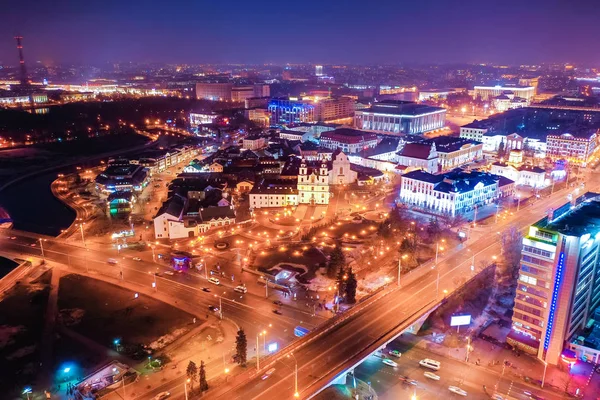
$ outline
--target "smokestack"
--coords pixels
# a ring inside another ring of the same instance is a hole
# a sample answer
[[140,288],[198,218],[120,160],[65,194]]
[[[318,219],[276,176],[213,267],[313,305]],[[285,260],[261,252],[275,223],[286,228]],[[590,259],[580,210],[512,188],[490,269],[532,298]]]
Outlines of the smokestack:
[[23,52],[22,42],[23,37],[19,36],[15,36],[15,37],[17,44],[17,48],[19,53],[20,67],[20,82],[21,86],[27,86],[28,84],[27,73],[25,65],[24,57]]

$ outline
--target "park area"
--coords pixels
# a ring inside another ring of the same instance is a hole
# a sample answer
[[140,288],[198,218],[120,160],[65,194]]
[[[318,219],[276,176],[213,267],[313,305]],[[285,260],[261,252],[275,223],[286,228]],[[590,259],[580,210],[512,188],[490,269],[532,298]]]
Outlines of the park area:
[[20,284],[14,287],[0,302],[0,357],[3,361],[0,365],[0,392],[3,398],[12,398],[19,395],[23,388],[32,384],[41,370],[40,365],[40,343],[44,322],[44,313],[46,309],[49,290],[49,275],[45,274],[35,281],[28,285]]
[[121,353],[135,360],[139,360],[161,349],[189,331],[194,316],[149,297],[142,295],[135,296],[133,292],[107,283],[78,275],[70,274],[61,278],[58,296],[58,322],[62,331],[73,339],[87,348],[88,352],[106,354],[116,349]]

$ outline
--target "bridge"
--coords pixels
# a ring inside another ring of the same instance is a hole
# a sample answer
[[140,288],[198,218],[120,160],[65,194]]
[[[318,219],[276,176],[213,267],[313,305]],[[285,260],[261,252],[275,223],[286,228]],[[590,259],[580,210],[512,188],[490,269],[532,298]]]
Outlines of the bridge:
[[[424,318],[444,301],[446,297],[458,290],[478,273],[472,266],[484,262],[491,265],[494,256],[501,255],[500,232],[510,226],[522,230],[543,217],[549,208],[556,208],[565,203],[568,190],[564,189],[555,196],[537,202],[519,212],[519,218],[515,220],[500,221],[486,229],[479,239],[455,251],[435,266],[431,263],[424,264],[401,278],[401,287],[397,287],[395,283],[360,303],[347,312],[338,316],[291,344],[275,355],[261,362],[261,371],[249,370],[237,376],[226,386],[220,387],[211,392],[211,398],[252,400],[294,398],[311,399],[332,384],[345,382],[346,375],[365,359],[406,331],[410,331],[413,325]],[[262,379],[266,371],[275,368],[274,372],[266,379]]]

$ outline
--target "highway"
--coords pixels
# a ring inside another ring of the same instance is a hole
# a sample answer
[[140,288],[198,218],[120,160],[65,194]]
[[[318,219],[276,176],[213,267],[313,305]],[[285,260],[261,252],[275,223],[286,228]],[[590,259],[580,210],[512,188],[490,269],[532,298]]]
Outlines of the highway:
[[[449,294],[462,284],[462,280],[476,273],[470,269],[472,256],[476,257],[476,264],[486,260],[491,264],[493,255],[500,255],[499,236],[495,233],[511,226],[522,229],[543,217],[549,208],[555,208],[565,203],[568,190],[564,189],[553,196],[536,202],[522,209],[513,220],[501,221],[487,228],[489,233],[473,243],[468,243],[450,254],[438,264],[437,270],[433,269],[431,263],[427,263],[402,278],[403,287],[399,289],[389,288],[386,294],[364,306],[358,306],[355,313],[332,326],[324,332],[317,330],[281,352],[258,374],[248,373],[239,377],[228,389],[222,388],[213,396],[225,399],[242,399],[246,400],[294,398],[294,362],[286,356],[294,349],[298,366],[298,389],[300,398],[309,398],[317,393],[334,378],[360,360],[361,354],[379,344],[379,339],[387,333],[396,332],[405,327],[410,318],[422,313],[422,309],[441,300],[446,290]],[[265,380],[261,379],[264,371],[275,367],[275,372]],[[439,270],[439,285],[437,278]]]

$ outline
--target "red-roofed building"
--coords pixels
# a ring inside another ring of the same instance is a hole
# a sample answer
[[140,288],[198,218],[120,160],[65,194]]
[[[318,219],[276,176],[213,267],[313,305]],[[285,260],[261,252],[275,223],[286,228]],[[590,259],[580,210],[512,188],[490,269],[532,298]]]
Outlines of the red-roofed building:
[[320,137],[320,146],[334,150],[339,149],[346,153],[357,153],[365,149],[376,147],[378,142],[376,134],[359,130],[347,128],[343,128],[322,133]]

